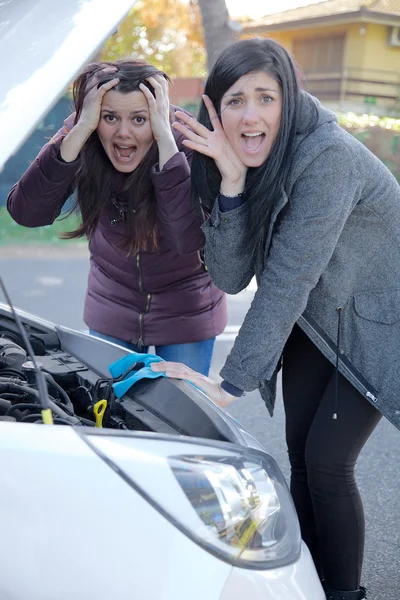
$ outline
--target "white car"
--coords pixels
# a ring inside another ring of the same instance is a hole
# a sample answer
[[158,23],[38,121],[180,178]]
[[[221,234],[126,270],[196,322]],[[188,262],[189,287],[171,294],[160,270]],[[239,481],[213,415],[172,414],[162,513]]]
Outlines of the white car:
[[[117,399],[108,366],[131,353],[118,346],[53,324],[23,312],[17,312],[33,349],[33,358],[7,303],[0,306],[0,600],[322,600],[326,598],[307,548],[301,540],[297,517],[285,480],[273,459],[248,432],[192,385],[164,378],[140,380]],[[133,4],[132,0],[8,0],[0,3],[0,54],[3,58],[0,86],[0,167],[15,152],[79,70],[99,49]],[[55,426],[43,424],[41,408],[48,394]],[[47,393],[38,392],[37,368],[45,376]]]

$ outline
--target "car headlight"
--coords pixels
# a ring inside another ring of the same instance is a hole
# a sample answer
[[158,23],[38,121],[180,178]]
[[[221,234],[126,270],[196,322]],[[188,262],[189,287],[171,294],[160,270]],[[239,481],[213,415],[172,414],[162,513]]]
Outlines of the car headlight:
[[298,521],[290,494],[280,469],[270,455],[230,444],[183,438],[162,438],[155,436],[121,436],[89,435],[88,439],[91,446],[143,496],[177,527],[194,541],[222,559],[238,566],[260,569],[272,569],[296,562],[300,554],[301,539]]

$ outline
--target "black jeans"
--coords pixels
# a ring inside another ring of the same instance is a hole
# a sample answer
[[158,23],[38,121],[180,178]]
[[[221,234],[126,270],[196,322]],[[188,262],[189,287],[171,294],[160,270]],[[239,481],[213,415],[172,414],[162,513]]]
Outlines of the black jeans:
[[343,377],[339,376],[338,420],[333,420],[335,368],[296,325],[287,342],[283,355],[283,394],[286,417],[286,437],[291,468],[291,490],[299,519],[303,538],[310,550],[321,577],[325,577],[327,585],[332,588],[345,591],[359,589],[364,549],[365,526],[363,507],[354,474],[355,463],[362,448],[381,418],[381,414]]

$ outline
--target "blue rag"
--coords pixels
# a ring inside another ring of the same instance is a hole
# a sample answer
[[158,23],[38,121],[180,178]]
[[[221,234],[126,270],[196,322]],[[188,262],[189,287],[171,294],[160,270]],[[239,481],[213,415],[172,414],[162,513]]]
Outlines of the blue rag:
[[120,398],[138,381],[145,378],[153,379],[164,376],[165,378],[165,373],[152,371],[150,364],[154,362],[163,362],[163,359],[153,354],[146,354],[134,352],[126,356],[125,356],[111,364],[108,368],[113,378],[117,378],[127,371],[135,362],[143,362],[144,366],[138,371],[134,371],[127,376],[124,380],[114,383],[112,387],[113,387],[116,397]]

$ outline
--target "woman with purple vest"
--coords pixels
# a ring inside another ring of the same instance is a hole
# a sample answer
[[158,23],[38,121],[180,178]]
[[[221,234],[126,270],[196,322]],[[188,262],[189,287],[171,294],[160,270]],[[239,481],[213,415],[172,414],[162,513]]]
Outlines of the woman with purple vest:
[[201,259],[204,237],[201,228],[202,221],[194,211],[190,196],[190,171],[191,151],[182,144],[183,136],[172,130],[171,124],[175,119],[175,108],[169,105],[167,76],[148,63],[121,59],[113,63],[94,63],[89,65],[73,84],[75,113],[66,120],[63,128],[43,147],[38,156],[9,193],[7,204],[9,212],[16,222],[27,227],[50,225],[59,216],[64,205],[75,189],[82,222],[76,230],[66,234],[67,239],[85,236],[89,239],[90,269],[84,311],[84,320],[93,335],[117,343],[135,351],[146,352],[150,346],[155,346],[156,353],[166,360],[179,361],[204,374],[208,374],[215,337],[224,330],[227,318],[225,294],[213,285]]

